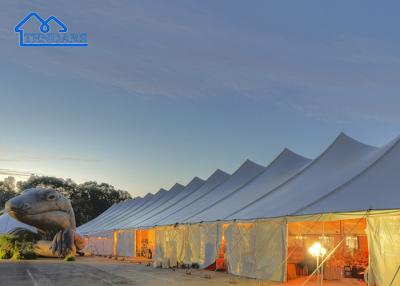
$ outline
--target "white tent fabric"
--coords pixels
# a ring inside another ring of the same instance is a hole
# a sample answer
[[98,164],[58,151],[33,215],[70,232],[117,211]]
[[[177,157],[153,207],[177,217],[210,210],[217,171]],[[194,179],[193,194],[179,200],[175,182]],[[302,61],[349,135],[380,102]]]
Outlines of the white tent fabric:
[[212,223],[210,224],[196,224],[186,225],[187,229],[187,242],[185,256],[183,260],[185,264],[198,264],[200,268],[204,268],[208,266],[213,263],[218,256],[220,252],[221,244],[222,228],[221,224],[217,223]]
[[[171,204],[167,207],[160,203],[165,193],[175,190],[172,187],[170,191],[166,191],[162,189],[155,195],[148,195],[142,199],[129,201],[118,204],[109,212],[106,211],[99,219],[91,221],[79,227],[78,232],[86,235],[106,229],[117,229],[122,228],[122,225],[130,224],[136,220],[141,218],[146,214],[155,210],[156,207],[159,207],[159,211],[164,208],[165,208],[161,213],[154,212],[154,216],[148,219],[153,222],[146,222],[147,225],[154,225],[159,221],[172,216],[178,211],[184,207],[193,203],[198,199],[214,189],[225,181],[226,181],[229,176],[228,174],[220,170],[216,170],[205,182],[197,178],[192,180],[184,191],[172,200],[175,204]],[[174,187],[180,189],[180,184]]]
[[148,212],[139,218],[135,220],[130,220],[127,224],[122,227],[124,228],[130,228],[135,227],[140,228],[138,227],[146,226],[150,220],[153,220],[156,216],[161,214],[168,209],[173,206],[180,202],[198,189],[203,185],[205,181],[197,177],[196,177],[191,180],[186,187],[179,192],[179,194],[171,194],[170,198],[161,204],[156,208],[149,212]]
[[132,257],[134,256],[135,246],[135,231],[133,230],[118,230],[120,231],[116,231],[117,238],[116,247],[116,254],[117,256],[126,257]]
[[277,187],[302,170],[311,160],[301,156],[293,152],[288,149],[284,149],[277,157],[264,171],[254,178],[248,183],[240,188],[228,194],[220,199],[210,203],[206,209],[191,218],[191,221],[214,221],[224,219],[233,212],[239,210],[244,206],[252,202],[257,200],[261,197]]
[[368,217],[368,226],[367,231],[369,243],[370,266],[369,281],[370,285],[390,285],[400,285],[400,215],[394,216]]
[[197,203],[197,201],[213,191],[226,182],[230,177],[230,175],[220,170],[216,170],[206,181],[201,187],[176,205],[170,208],[161,214],[156,217],[151,222],[147,223],[148,226],[155,225],[171,225],[176,223],[179,219],[182,213]]
[[212,264],[218,256],[220,252],[222,231],[220,223],[211,223],[207,224],[183,225],[156,227],[156,236],[155,265],[164,267],[176,267],[179,261],[188,265],[197,264],[200,268],[204,268]]
[[93,220],[83,225],[78,228],[78,232],[82,234],[87,234],[93,232],[97,232],[101,229],[105,229],[107,225],[112,224],[125,219],[131,213],[136,211],[142,207],[142,206],[147,204],[149,200],[151,200],[154,195],[152,194],[147,194],[144,198],[136,199],[123,202],[116,204],[110,212],[105,211],[104,213],[99,216],[97,220]]
[[[363,144],[341,133],[337,138],[332,145],[327,148],[321,155],[295,176],[291,178],[283,184],[271,191],[267,193],[261,198],[247,205],[243,206],[242,210],[234,213],[227,217],[229,219],[251,219],[279,217],[294,214],[298,214],[306,207],[314,203],[359,177],[359,175],[372,165],[384,155],[389,148],[391,144],[381,148],[377,148]],[[330,212],[329,208],[323,208],[309,213],[321,213]],[[348,203],[356,203],[358,197],[353,196]],[[375,196],[369,200],[370,201],[374,200]]]
[[128,219],[119,221],[118,223],[112,226],[110,226],[118,229],[123,228],[131,221],[142,218],[151,212],[158,207],[169,201],[171,199],[176,195],[180,193],[184,188],[185,187],[179,184],[175,184],[171,189],[167,191],[159,192],[159,195],[156,194],[153,199],[155,199],[151,201],[144,207],[142,207],[140,211],[136,212],[136,214],[134,215],[130,215]]
[[158,224],[162,225],[180,223],[186,223],[191,222],[190,217],[206,209],[209,205],[215,201],[240,188],[246,184],[263,171],[266,168],[262,166],[248,160],[247,160],[224,182],[213,189],[206,192],[203,196],[199,197],[194,201],[187,205],[181,207],[177,212],[165,219],[159,222]]
[[[203,221],[230,220],[236,219],[243,220],[332,212],[345,212],[372,209],[397,209],[397,200],[392,200],[400,183],[400,177],[396,173],[400,151],[399,138],[380,148],[376,148],[359,142],[342,133],[336,139],[317,159],[311,161],[286,149],[266,168],[247,160],[235,173],[228,178],[224,175],[223,182],[218,181],[219,185],[213,185],[210,180],[216,173],[200,186],[189,187],[190,191],[182,186],[174,186],[170,191],[160,190],[157,194],[115,205],[97,219],[79,228],[80,233],[96,232],[100,230],[145,227],[152,227],[158,225],[172,225],[176,223],[194,223]],[[382,190],[386,195],[376,196],[376,189]]]
[[398,209],[400,200],[399,198],[400,184],[399,168],[400,158],[400,138],[397,139],[378,149],[368,158],[364,159],[365,164],[360,172],[355,176],[343,184],[327,193],[323,196],[315,198],[315,200],[299,211],[294,214],[298,215],[328,212],[342,212],[370,210]]
[[[127,219],[129,219],[136,216],[141,214],[144,211],[149,208],[154,204],[161,200],[167,191],[168,190],[160,189],[155,195],[151,196],[148,197],[137,205],[133,205],[130,209],[130,210],[125,212],[123,211],[118,215],[114,216],[110,216],[107,220],[107,223],[102,223],[103,228],[104,230],[111,229],[118,229],[118,225],[126,223]],[[94,227],[92,230],[96,230]]]
[[0,234],[6,234],[11,232],[14,230],[19,228],[26,229],[35,233],[37,233],[37,231],[35,227],[28,225],[22,223],[9,216],[7,213],[5,213],[0,216]]
[[92,254],[93,255],[97,255],[110,256],[114,254],[114,232],[112,231],[106,231],[104,232],[99,232],[88,237],[85,249],[83,249],[83,252]]
[[185,245],[185,226],[168,226],[166,227],[157,227],[155,236],[156,238],[156,246],[154,256],[155,266],[161,266],[164,268],[173,267],[177,267],[178,261],[182,261],[184,257]]
[[227,181],[205,196],[198,200],[189,208],[180,213],[180,219],[176,221],[180,223],[187,222],[185,223],[201,222],[194,217],[203,211],[216,201],[217,201],[229,195],[230,195],[249,183],[260,174],[264,171],[266,167],[257,164],[249,160],[248,160],[242,164],[237,171],[235,171],[232,175]]
[[[115,229],[117,225],[126,222],[127,218],[130,218],[140,213],[145,210],[149,207],[154,203],[160,200],[167,191],[168,190],[162,189],[160,189],[156,194],[152,195],[146,195],[141,201],[136,204],[133,203],[129,201],[131,204],[128,211],[123,211],[121,212],[117,215],[113,215],[107,218],[107,223],[103,223],[102,226],[103,224],[104,229]],[[92,228],[93,231],[96,228]]]
[[[218,170],[204,182],[197,178],[188,184],[189,189],[187,193],[183,190],[186,189],[180,185],[176,185],[168,191],[161,190],[156,194],[146,203],[132,212],[127,212],[123,215],[119,215],[115,216],[112,214],[103,219],[104,223],[99,222],[94,226],[84,225],[77,230],[81,233],[87,234],[101,230],[114,229],[125,229],[139,227],[138,223],[143,222],[142,226],[151,225],[147,220],[164,219],[170,215],[170,219],[177,217],[181,217],[180,213],[184,211],[190,215],[198,201],[217,189],[222,183],[228,180],[228,174]],[[246,175],[256,169],[262,167],[250,162],[246,162],[242,172],[238,173]],[[170,200],[178,204],[167,204]],[[239,181],[237,177],[231,184]],[[178,195],[178,200],[172,199]],[[164,208],[165,210],[161,212],[157,212]],[[176,206],[180,206],[178,210]],[[161,224],[166,226],[166,223]],[[175,221],[171,224],[177,223]],[[183,195],[180,194],[182,191]]]
[[286,236],[286,225],[283,219],[275,219],[277,220],[263,221],[252,223],[231,223],[225,231],[226,252],[225,256],[228,262],[228,269],[230,273],[260,279],[267,279],[275,281],[284,281],[286,270],[285,266],[286,248],[285,242]]
[[104,223],[105,218],[109,217],[113,214],[114,215],[119,212],[118,211],[122,212],[123,210],[126,211],[129,203],[134,201],[136,200],[131,200],[133,201],[124,201],[117,204],[112,205],[111,207],[102,213],[94,219],[90,221],[90,223],[85,224],[80,227],[81,234],[82,233],[84,233],[86,229],[90,226],[95,227],[99,226],[103,221]]
[[[105,216],[102,220],[98,221],[94,224],[91,222],[81,226],[78,228],[78,232],[82,234],[89,234],[94,232],[110,230],[115,229],[121,229],[123,225],[127,223],[127,221],[140,217],[157,207],[170,198],[175,194],[179,193],[185,187],[179,184],[176,184],[168,191],[161,189],[155,195],[147,194],[143,199],[139,200],[131,200],[124,203],[121,203],[119,208],[116,208],[115,212],[109,214]],[[126,211],[124,210],[124,206],[129,209]]]

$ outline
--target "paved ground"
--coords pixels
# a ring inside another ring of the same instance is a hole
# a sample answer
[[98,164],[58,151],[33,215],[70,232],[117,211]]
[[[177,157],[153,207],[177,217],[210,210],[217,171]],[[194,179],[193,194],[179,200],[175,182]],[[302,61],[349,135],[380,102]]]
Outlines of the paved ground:
[[[66,262],[55,259],[41,259],[30,261],[23,261],[19,262],[11,261],[4,261],[0,262],[0,286],[7,286],[11,285],[20,286],[39,286],[52,285],[56,286],[73,285],[86,286],[84,285],[108,286],[129,285],[152,286],[164,285],[169,286],[201,286],[220,285],[267,286],[282,286],[282,284],[264,281],[236,277],[225,273],[221,273],[199,270],[193,270],[190,275],[186,274],[184,270],[178,270],[174,271],[165,269],[156,269],[140,264],[135,264],[128,262],[123,262],[102,258],[79,258],[74,262]],[[324,286],[358,286],[362,284],[354,280],[347,281],[324,283]],[[291,281],[288,285],[301,285],[303,281]],[[316,285],[315,280],[307,284],[307,286],[312,286]]]

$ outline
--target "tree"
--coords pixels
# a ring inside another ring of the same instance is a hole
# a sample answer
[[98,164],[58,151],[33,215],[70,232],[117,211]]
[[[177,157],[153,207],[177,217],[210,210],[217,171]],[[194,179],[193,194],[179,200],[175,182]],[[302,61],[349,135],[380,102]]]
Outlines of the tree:
[[79,185],[76,192],[72,195],[71,200],[76,206],[77,209],[76,214],[76,220],[82,223],[86,222],[96,217],[114,204],[131,198],[128,192],[117,190],[111,185],[104,183],[99,184],[96,182],[86,182]]
[[0,182],[0,210],[2,210],[3,209],[6,202],[13,197],[17,195],[16,189],[15,178],[10,176],[1,181]]
[[77,184],[70,179],[65,180],[60,178],[45,176],[38,176],[32,175],[29,179],[25,181],[21,181],[17,183],[18,190],[21,191],[31,188],[51,188],[56,190],[69,199],[71,192],[72,194],[77,187]]

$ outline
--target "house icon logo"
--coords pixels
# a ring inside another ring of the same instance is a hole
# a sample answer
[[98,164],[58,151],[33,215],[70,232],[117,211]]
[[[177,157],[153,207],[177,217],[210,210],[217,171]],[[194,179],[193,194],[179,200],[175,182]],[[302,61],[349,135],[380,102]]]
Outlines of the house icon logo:
[[87,33],[73,33],[69,32],[67,27],[64,23],[54,16],[51,16],[46,19],[40,17],[38,13],[31,12],[20,22],[19,22],[15,28],[15,32],[19,33],[19,44],[21,47],[32,46],[59,46],[82,47],[88,46],[87,37]]

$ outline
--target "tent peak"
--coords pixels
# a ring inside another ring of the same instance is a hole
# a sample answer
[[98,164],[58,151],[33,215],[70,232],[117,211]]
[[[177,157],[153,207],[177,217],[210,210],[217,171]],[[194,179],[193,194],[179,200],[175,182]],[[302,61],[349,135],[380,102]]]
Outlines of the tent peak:
[[245,159],[247,160],[240,166],[242,167],[247,166],[251,166],[266,167],[260,164],[256,163],[253,161],[249,159]]
[[[153,196],[153,194],[149,192],[150,193],[148,193],[143,197],[146,198],[152,196]],[[157,192],[159,192],[163,189],[161,189]]]
[[348,135],[345,132],[341,131],[334,141],[333,144],[357,144],[366,147],[368,147],[376,149],[377,147],[367,144],[356,139]]
[[160,188],[158,192],[157,191],[157,195],[158,193],[162,193],[167,192],[167,190],[163,188]]
[[168,191],[172,191],[182,189],[186,186],[183,186],[183,185],[179,183],[175,183]]
[[256,171],[256,170],[260,171],[260,172],[266,168],[265,166],[258,164],[248,159],[243,163],[242,163],[238,169],[231,175],[234,176],[244,172],[246,173],[251,170]]
[[201,184],[199,183],[203,183],[206,182],[202,179],[196,176],[197,177],[195,177],[185,186],[188,187],[194,185]]
[[197,176],[196,176],[189,182],[200,181],[204,181],[204,180]]
[[230,174],[220,169],[218,169],[212,174],[215,175],[213,174],[218,175],[216,174],[230,175]]
[[298,157],[302,159],[310,160],[310,161],[313,159],[308,158],[297,153],[286,147],[279,153],[278,157],[282,156],[281,157],[291,156],[289,157],[295,156],[293,157]]
[[267,165],[266,170],[270,168],[271,166],[282,163],[291,164],[294,162],[300,162],[309,163],[313,160],[311,159],[303,156],[293,151],[288,148],[284,148],[271,162]]
[[207,181],[211,181],[218,178],[222,178],[226,177],[226,178],[230,176],[231,175],[219,169],[218,169],[212,173],[207,179]]

